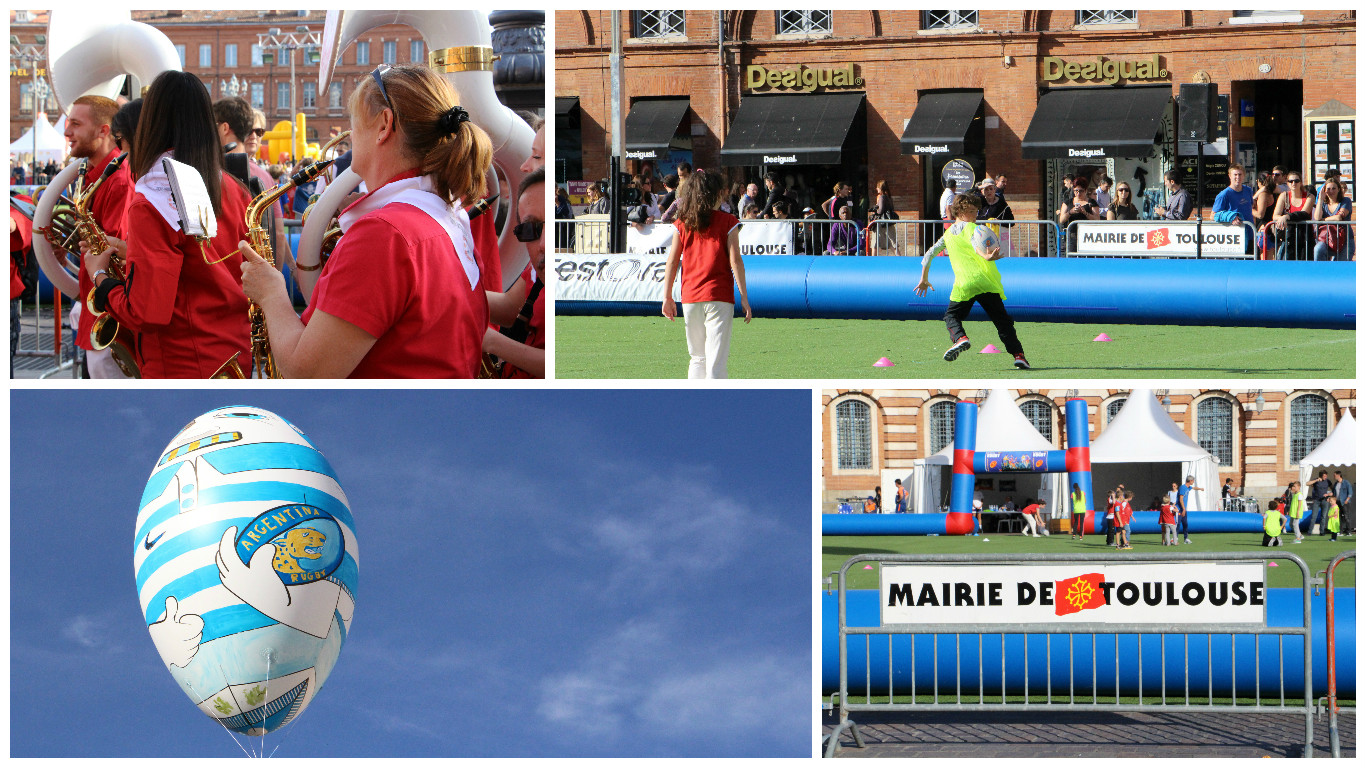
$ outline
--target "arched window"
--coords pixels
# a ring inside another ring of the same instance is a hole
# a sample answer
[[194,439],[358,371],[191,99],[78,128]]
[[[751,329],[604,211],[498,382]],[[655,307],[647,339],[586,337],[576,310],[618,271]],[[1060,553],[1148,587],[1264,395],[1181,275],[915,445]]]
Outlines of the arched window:
[[872,441],[871,408],[867,403],[851,399],[839,403],[836,407],[836,433],[838,464],[838,469],[872,469]]
[[1320,395],[1306,394],[1292,400],[1290,406],[1290,464],[1297,465],[1309,453],[1315,449],[1327,436],[1327,400]]
[[1210,397],[1199,402],[1197,406],[1197,443],[1213,455],[1220,466],[1233,466],[1233,406],[1228,400],[1218,397]]
[[935,454],[953,442],[955,423],[955,413],[956,403],[952,401],[941,401],[932,404],[930,408],[929,421],[930,445],[930,455]]
[[1052,404],[1037,400],[1027,400],[1019,405],[1020,409],[1033,426],[1043,437],[1047,442],[1052,443],[1053,413]]
[[1127,401],[1127,398],[1118,398],[1107,404],[1106,411],[1106,424],[1108,425],[1120,411]]

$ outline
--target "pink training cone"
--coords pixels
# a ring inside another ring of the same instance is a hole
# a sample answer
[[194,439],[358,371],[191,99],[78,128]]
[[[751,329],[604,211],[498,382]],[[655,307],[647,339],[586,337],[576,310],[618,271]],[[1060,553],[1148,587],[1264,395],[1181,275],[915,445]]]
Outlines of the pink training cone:
[[895,364],[886,357],[884,356],[874,363],[872,367],[893,367]]
[[1100,342],[1109,342],[1113,340],[1109,337],[1107,333],[1102,333],[1094,338],[1093,341]]
[[980,354],[1000,353],[1002,351],[993,345],[989,343],[987,346],[982,349],[979,353]]

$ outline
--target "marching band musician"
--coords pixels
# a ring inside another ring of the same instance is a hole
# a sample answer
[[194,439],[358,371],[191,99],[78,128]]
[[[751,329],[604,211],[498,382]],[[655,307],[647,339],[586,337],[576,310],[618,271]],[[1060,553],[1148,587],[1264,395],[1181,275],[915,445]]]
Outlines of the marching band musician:
[[488,293],[491,316],[494,322],[506,327],[515,326],[520,316],[524,316],[528,332],[523,343],[491,329],[485,332],[484,351],[494,355],[505,362],[502,370],[503,378],[545,378],[545,299],[543,278],[544,252],[545,174],[543,168],[539,168],[523,179],[516,201],[518,224],[513,231],[519,241],[526,243],[530,259],[528,272],[534,274],[534,283],[530,290],[536,294],[529,308],[525,304],[528,294],[525,286],[531,275],[524,275],[509,293]]
[[[75,100],[68,116],[64,136],[69,144],[71,157],[87,159],[87,169],[83,179],[86,190],[95,183],[107,167],[121,152],[114,138],[112,123],[120,108],[114,100],[103,96],[85,95]],[[124,237],[124,217],[133,195],[133,183],[125,160],[124,165],[101,184],[94,195],[89,209],[101,229],[109,236]],[[76,343],[85,352],[87,374],[91,378],[125,378],[108,349],[94,350],[91,340],[91,330],[95,317],[85,306],[85,300],[93,286],[88,273],[83,269],[79,276],[79,294],[71,311],[72,324],[77,328]]]
[[[111,248],[99,254],[87,254],[86,268],[96,287],[96,307],[106,311],[135,333],[135,352],[144,377],[209,378],[235,353],[243,368],[247,367],[250,351],[247,303],[239,282],[241,256],[235,253],[236,244],[246,233],[245,210],[251,199],[245,187],[224,172],[209,94],[196,75],[170,70],[158,76],[144,97],[130,161],[136,190],[126,218],[127,242],[111,239]],[[217,236],[203,243],[183,232],[161,159],[168,156],[197,170],[207,188],[217,222]],[[110,255],[117,248],[125,257],[126,280],[113,279],[107,269]]]
[[285,377],[422,378],[473,377],[478,369],[488,310],[469,220],[460,202],[484,196],[486,174],[492,163],[491,141],[457,104],[457,96],[448,82],[424,66],[379,66],[350,95],[352,166],[370,191],[343,211],[339,218],[344,234],[323,269],[302,319],[295,315],[281,275],[243,242],[243,289],[264,311],[276,364]]

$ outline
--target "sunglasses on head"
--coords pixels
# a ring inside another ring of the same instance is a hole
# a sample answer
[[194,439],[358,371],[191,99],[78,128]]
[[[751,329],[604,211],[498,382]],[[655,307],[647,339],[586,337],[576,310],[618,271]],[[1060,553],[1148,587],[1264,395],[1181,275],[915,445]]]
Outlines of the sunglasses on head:
[[527,221],[516,225],[513,229],[514,235],[518,241],[525,243],[536,242],[542,237],[544,221]]
[[392,68],[389,64],[381,64],[374,69],[371,74],[380,91],[381,95],[389,109],[393,112],[395,119],[397,118],[397,113],[384,85],[383,74]]

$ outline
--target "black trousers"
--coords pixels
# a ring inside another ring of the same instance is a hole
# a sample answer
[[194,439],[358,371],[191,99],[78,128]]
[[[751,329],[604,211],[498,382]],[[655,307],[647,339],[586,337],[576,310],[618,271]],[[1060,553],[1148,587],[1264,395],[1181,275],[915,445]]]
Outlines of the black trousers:
[[967,335],[961,323],[968,315],[974,303],[981,306],[995,326],[1000,339],[1006,347],[1007,352],[1013,354],[1023,354],[1023,348],[1016,335],[1013,320],[1007,311],[1000,295],[995,293],[982,293],[963,301],[951,301],[944,317],[952,342],[956,343]]

